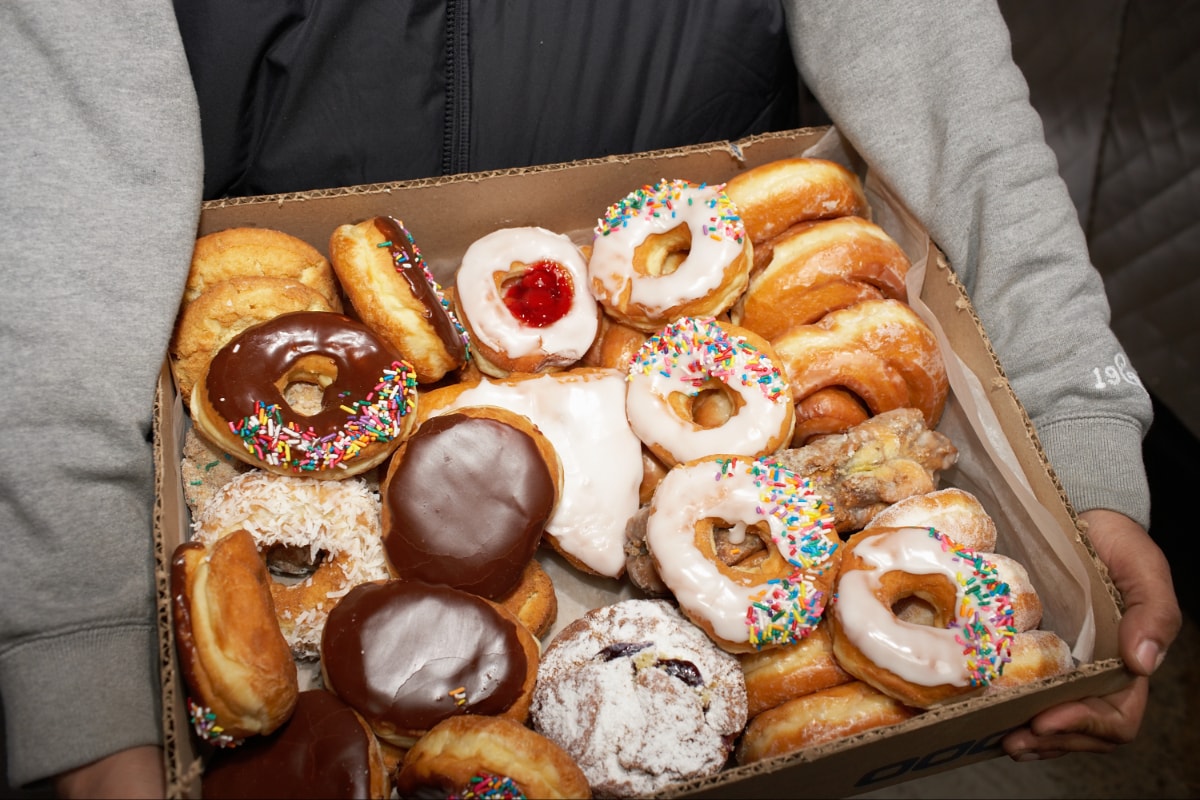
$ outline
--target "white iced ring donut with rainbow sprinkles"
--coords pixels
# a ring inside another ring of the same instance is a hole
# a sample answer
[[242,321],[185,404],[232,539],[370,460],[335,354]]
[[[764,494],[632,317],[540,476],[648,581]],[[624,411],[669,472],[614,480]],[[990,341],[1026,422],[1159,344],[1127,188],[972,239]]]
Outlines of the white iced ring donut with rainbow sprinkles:
[[[677,465],[668,472],[654,494],[646,524],[646,543],[660,578],[674,596],[682,612],[728,652],[744,652],[797,642],[817,627],[828,601],[841,550],[830,509],[812,490],[808,480],[765,459],[714,456]],[[748,558],[722,558],[722,553],[734,553],[756,536],[765,547],[745,547]]]
[[739,215],[720,185],[693,184],[685,180],[664,180],[641,188],[609,207],[595,228],[588,268],[593,293],[613,318],[639,330],[649,333],[682,316],[717,316],[732,307],[747,286],[754,251]]
[[[934,528],[908,527],[868,528],[852,536],[844,546],[835,599],[828,616],[835,657],[847,672],[907,705],[926,709],[984,688],[999,676],[1009,659],[1014,630],[1011,590],[985,556],[960,545]],[[931,606],[935,615],[931,626],[899,620],[892,610],[897,601],[916,596]]]
[[646,340],[629,367],[626,409],[631,428],[656,457],[669,466],[709,455],[732,454],[754,457],[772,454],[790,442],[796,417],[790,393],[768,341],[748,330],[709,318],[686,317],[673,322]]

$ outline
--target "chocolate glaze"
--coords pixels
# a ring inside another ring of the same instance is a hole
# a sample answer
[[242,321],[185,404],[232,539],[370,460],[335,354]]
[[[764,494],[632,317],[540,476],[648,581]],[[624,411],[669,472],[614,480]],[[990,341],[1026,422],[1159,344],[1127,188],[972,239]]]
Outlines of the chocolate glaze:
[[282,727],[270,735],[250,737],[239,747],[219,750],[213,753],[202,779],[202,795],[206,798],[252,798],[275,797],[302,798],[363,798],[371,796],[371,768],[382,769],[382,762],[372,765],[369,733],[351,708],[327,690],[310,690],[300,693],[293,715]]
[[403,579],[450,585],[494,600],[513,590],[539,544],[556,499],[554,479],[530,435],[501,421],[451,413],[430,418],[406,441],[383,485],[385,552],[396,574]]
[[322,668],[329,687],[359,712],[378,730],[421,731],[448,717],[466,713],[492,715],[504,713],[523,693],[529,664],[515,625],[479,596],[444,586],[394,580],[359,584],[339,601],[328,616],[321,643]]
[[460,361],[465,357],[465,344],[461,334],[426,275],[424,260],[412,242],[408,232],[399,221],[390,217],[380,216],[373,219],[376,230],[390,243],[388,247],[389,255],[398,275],[406,282],[412,295],[424,307],[424,316],[447,351]]
[[[235,422],[256,414],[258,402],[279,405],[285,420],[293,419],[303,428],[311,428],[321,435],[336,433],[346,421],[347,413],[343,407],[369,394],[392,363],[404,360],[399,352],[362,324],[338,313],[302,311],[287,313],[246,329],[220,350],[212,360],[205,380],[209,401],[223,419]],[[323,392],[323,410],[312,416],[294,415],[276,383],[304,356],[324,356],[336,370],[336,377]]]

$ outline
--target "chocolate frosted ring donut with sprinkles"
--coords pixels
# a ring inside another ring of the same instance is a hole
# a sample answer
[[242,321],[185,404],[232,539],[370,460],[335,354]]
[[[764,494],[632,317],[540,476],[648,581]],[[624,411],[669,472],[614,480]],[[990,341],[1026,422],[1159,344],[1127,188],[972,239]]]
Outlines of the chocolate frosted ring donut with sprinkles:
[[682,316],[717,316],[732,307],[747,286],[754,251],[738,213],[719,185],[694,184],[684,180],[666,180],[640,188],[609,207],[595,229],[587,270],[595,297],[613,318],[636,329],[651,332]]
[[791,395],[768,342],[749,330],[707,318],[685,318],[672,323],[645,341],[628,369],[627,414],[632,430],[659,460],[668,466],[711,455],[736,454],[751,457],[770,455],[791,441],[795,417]]
[[[411,433],[416,415],[416,380],[412,368],[399,352],[365,325],[334,312],[294,312],[249,327],[222,347],[195,385],[190,406],[194,424],[206,438],[247,463],[277,474],[335,479],[357,475],[378,465]],[[316,384],[323,391],[322,409],[310,415],[297,412],[285,398],[285,391],[295,383]]]
[[675,596],[682,612],[726,651],[737,653],[790,644],[805,638],[819,623],[829,600],[840,554],[840,541],[834,528],[831,508],[814,493],[808,480],[765,459],[713,456],[673,466],[656,489],[646,524],[646,544],[660,578]]

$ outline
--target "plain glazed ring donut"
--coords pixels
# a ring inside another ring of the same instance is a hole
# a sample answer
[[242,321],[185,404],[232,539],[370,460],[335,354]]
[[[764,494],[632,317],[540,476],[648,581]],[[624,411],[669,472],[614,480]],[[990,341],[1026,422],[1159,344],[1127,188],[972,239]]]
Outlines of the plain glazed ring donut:
[[[194,423],[207,438],[253,466],[281,474],[341,479],[362,473],[386,459],[411,430],[415,418],[416,382],[412,369],[396,350],[365,326],[337,313],[297,312],[282,315],[248,328],[229,341],[213,358],[201,380],[196,382],[190,406]],[[283,396],[288,385],[295,382],[319,384],[324,391],[323,409],[311,415],[297,413]]]
[[647,339],[630,366],[626,408],[631,427],[653,454],[667,466],[711,455],[734,454],[755,457],[771,454],[790,442],[794,420],[794,410],[789,390],[769,344],[753,332],[711,319],[689,317],[678,320]]
[[[837,583],[837,598],[828,616],[837,660],[847,672],[906,705],[925,709],[981,690],[1000,675],[1009,654],[1014,633],[1012,594],[992,563],[931,528],[866,528],[846,542]],[[935,614],[931,625],[910,624],[896,617],[893,608],[899,601],[916,596],[929,605]]]
[[281,577],[269,584],[278,625],[296,658],[312,659],[317,655],[322,627],[331,608],[355,584],[388,577],[380,536],[380,501],[361,478],[337,482],[281,476],[258,469],[238,475],[216,492],[198,512],[193,523],[195,542],[215,542],[235,530],[248,530],[267,565]]
[[[715,456],[681,464],[670,470],[655,492],[646,526],[646,543],[660,578],[675,596],[683,613],[729,652],[742,652],[792,643],[808,635],[818,625],[830,596],[840,542],[833,528],[833,515],[801,477],[766,460]],[[755,536],[766,545],[751,557],[730,566],[718,554],[717,537],[724,528],[734,546]]]
[[581,359],[596,338],[600,309],[588,286],[587,262],[581,250],[567,237],[535,226],[500,229],[473,242],[464,254],[455,279],[455,303],[480,371],[499,378],[513,372],[529,373],[569,367]]
[[413,367],[420,383],[434,382],[467,363],[468,353],[465,333],[442,289],[433,276],[411,234],[399,220],[385,216],[377,216],[354,225],[340,225],[331,236],[329,246],[332,265],[354,310],[363,321],[392,344]]
[[728,310],[746,288],[753,252],[739,216],[720,186],[696,185],[684,180],[664,180],[633,192],[610,207],[597,226],[588,265],[594,295],[616,320],[649,333],[682,316],[716,316]]

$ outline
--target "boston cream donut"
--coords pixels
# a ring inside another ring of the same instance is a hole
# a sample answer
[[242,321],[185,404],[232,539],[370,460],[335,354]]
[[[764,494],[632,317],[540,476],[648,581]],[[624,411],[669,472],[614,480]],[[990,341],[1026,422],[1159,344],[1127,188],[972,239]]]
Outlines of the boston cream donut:
[[[675,596],[683,613],[729,652],[740,652],[793,643],[808,635],[818,624],[829,600],[836,567],[839,544],[829,509],[798,475],[761,459],[714,456],[678,465],[669,472],[656,490],[646,524],[646,543],[661,579]],[[728,564],[716,553],[719,530],[727,529],[729,541],[735,545],[754,536],[767,546],[741,562]]]
[[600,310],[588,287],[587,262],[581,250],[567,237],[536,226],[500,229],[473,242],[464,254],[455,279],[455,305],[470,339],[477,365],[483,373],[500,378],[512,372],[535,372],[566,367],[579,361],[595,340]]
[[[961,546],[933,528],[880,528],[866,529],[852,536],[845,545],[837,585],[837,599],[828,615],[836,659],[847,672],[908,706],[928,708],[983,689],[999,676],[1008,658],[1015,630],[1010,587],[1000,578],[994,565],[983,556]],[[892,609],[899,601],[916,595],[935,611],[931,626],[905,622],[897,618]]]
[[708,318],[684,317],[648,338],[630,366],[626,409],[632,429],[658,459],[668,466],[714,454],[737,454],[753,457],[771,454],[790,442],[794,420],[794,409],[788,389],[768,342],[750,331]]
[[587,269],[595,296],[614,319],[649,333],[682,316],[717,316],[730,308],[746,288],[753,250],[737,212],[719,186],[696,185],[684,180],[664,180],[633,192],[610,207],[597,225]]
[[289,649],[276,622],[267,573],[249,534],[240,530],[207,545],[192,540],[177,547],[171,565],[172,608],[177,650],[184,678],[190,692],[189,708],[195,730],[204,740],[219,747],[238,745],[247,736],[267,734],[279,727],[292,712],[298,693],[298,677]]
[[[219,350],[194,388],[190,406],[195,424],[208,439],[250,464],[279,474],[341,479],[365,472],[383,461],[410,432],[415,418],[416,384],[412,369],[393,347],[367,327],[338,313],[297,312],[284,314],[244,330]],[[317,383],[323,390],[323,409],[312,415],[297,413],[283,396],[289,383]]]
[[466,363],[468,356],[465,334],[439,284],[434,278],[412,236],[400,221],[388,216],[377,216],[354,225],[340,225],[331,235],[329,247],[331,262],[354,309],[362,320],[392,344],[413,367],[418,381],[424,383],[434,382]]

